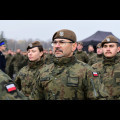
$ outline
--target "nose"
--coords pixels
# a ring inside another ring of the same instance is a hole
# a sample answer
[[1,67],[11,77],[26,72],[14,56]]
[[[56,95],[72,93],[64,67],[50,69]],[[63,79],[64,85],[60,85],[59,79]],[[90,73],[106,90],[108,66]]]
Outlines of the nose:
[[107,50],[110,50],[110,47],[108,45]]
[[60,47],[60,45],[58,41],[57,44],[56,43],[55,47]]

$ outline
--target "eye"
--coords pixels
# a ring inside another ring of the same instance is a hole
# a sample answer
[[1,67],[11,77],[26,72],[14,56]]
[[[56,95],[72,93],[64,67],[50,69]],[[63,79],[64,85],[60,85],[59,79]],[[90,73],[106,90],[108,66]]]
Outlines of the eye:
[[52,43],[57,44],[57,41],[55,41]]
[[61,44],[65,43],[63,41],[59,41],[60,45]]
[[114,45],[110,45],[110,47],[114,47]]
[[104,45],[103,48],[106,48],[108,46]]

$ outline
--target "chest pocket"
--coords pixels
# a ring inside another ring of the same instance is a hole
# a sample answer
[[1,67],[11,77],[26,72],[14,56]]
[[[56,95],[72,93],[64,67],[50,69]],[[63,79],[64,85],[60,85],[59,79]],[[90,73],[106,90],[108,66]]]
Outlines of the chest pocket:
[[114,77],[115,81],[117,85],[120,85],[120,72],[115,72]]
[[70,75],[67,79],[67,86],[72,87],[77,87],[79,83],[79,78],[77,77],[70,77]]
[[45,76],[47,77],[40,78],[40,81],[43,87],[46,87],[50,81],[51,81],[49,76]]

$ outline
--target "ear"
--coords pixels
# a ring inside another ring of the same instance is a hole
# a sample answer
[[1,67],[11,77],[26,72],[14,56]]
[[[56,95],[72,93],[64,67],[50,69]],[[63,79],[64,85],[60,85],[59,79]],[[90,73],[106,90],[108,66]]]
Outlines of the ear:
[[77,43],[73,43],[72,46],[72,52],[74,52],[75,51],[77,47]]
[[43,51],[40,52],[40,58],[43,54]]
[[120,50],[119,46],[117,49],[117,52],[119,52]]

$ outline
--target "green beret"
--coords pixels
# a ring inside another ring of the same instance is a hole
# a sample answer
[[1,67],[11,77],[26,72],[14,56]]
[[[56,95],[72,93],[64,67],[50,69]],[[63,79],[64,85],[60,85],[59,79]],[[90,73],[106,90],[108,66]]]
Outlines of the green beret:
[[35,42],[29,44],[27,48],[27,52],[29,48],[30,49],[31,49],[35,47],[39,47],[42,46],[39,41],[35,41]]
[[79,44],[83,45],[83,42],[79,41],[81,42],[76,42]]
[[114,36],[112,35],[107,36],[102,42],[101,45],[103,47],[104,44],[107,43],[118,43],[118,39]]
[[57,31],[53,36],[52,41],[54,41],[54,39],[67,39],[73,42],[74,42],[78,41],[76,39],[76,35],[73,31],[65,29],[64,29]]
[[101,43],[98,43],[97,46],[97,48],[101,48]]

